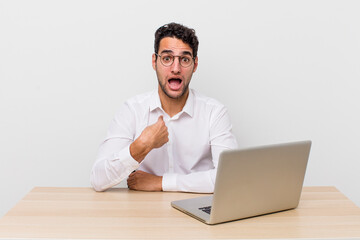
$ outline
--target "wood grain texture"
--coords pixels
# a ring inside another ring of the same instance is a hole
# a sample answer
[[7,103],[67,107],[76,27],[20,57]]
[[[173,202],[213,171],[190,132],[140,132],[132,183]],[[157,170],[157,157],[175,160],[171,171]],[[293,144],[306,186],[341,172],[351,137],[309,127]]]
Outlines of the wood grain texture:
[[43,238],[78,239],[157,239],[213,239],[290,238],[360,238],[360,209],[334,187],[304,187],[298,209],[211,226],[202,223],[186,215],[170,206],[170,201],[200,196],[204,194],[195,194],[172,192],[149,192],[133,191],[126,189],[111,189],[105,192],[96,192],[90,188],[64,188],[36,187],[0,220],[0,238],[25,238],[34,239]]

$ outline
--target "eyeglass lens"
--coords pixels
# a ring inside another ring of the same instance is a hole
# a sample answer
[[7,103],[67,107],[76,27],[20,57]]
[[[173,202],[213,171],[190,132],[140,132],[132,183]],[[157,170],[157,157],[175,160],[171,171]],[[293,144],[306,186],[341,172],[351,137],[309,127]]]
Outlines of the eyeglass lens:
[[160,57],[161,63],[165,66],[171,66],[173,63],[175,59],[175,57],[178,57],[179,59],[180,65],[184,67],[187,67],[191,65],[193,59],[189,56],[184,55],[182,56],[176,56],[169,54],[162,54],[164,55],[159,55]]

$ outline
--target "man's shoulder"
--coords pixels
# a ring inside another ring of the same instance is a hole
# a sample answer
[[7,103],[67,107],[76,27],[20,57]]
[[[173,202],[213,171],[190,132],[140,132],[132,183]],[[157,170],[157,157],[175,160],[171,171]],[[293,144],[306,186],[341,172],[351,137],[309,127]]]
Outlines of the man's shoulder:
[[218,108],[216,107],[223,108],[224,106],[225,105],[221,103],[221,102],[214,98],[204,95],[193,89],[191,89],[192,93],[194,97],[194,99],[197,104],[204,105],[211,107],[213,107]]
[[133,113],[137,115],[146,112],[149,108],[150,104],[154,101],[154,91],[150,91],[152,92],[148,92],[136,95],[131,97],[126,100],[120,105],[119,112],[123,114],[125,113],[128,114]]

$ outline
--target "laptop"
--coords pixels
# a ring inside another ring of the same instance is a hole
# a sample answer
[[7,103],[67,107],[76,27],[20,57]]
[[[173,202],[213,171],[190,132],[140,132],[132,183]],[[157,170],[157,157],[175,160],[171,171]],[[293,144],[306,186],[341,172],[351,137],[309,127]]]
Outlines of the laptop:
[[172,201],[171,206],[207,224],[215,224],[277,212],[296,208],[298,206],[302,189],[307,164],[311,146],[311,141],[304,141],[300,142],[295,142],[263,146],[244,149],[225,151],[221,153],[219,160],[214,191],[211,196],[200,197],[182,200]]

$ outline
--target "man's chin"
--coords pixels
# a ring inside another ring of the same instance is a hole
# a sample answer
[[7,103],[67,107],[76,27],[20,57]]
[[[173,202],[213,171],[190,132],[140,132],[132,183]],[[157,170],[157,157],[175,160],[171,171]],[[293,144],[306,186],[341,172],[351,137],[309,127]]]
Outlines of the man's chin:
[[184,94],[181,92],[177,93],[171,92],[172,93],[166,92],[168,93],[165,93],[169,98],[173,99],[177,99],[181,98]]
[[170,98],[173,99],[179,99],[183,97],[187,91],[186,90],[188,89],[181,89],[177,91],[171,90],[167,90],[163,92]]
[[189,85],[184,85],[178,89],[174,90],[173,90],[167,86],[162,85],[159,80],[159,85],[162,91],[168,98],[173,99],[180,99],[185,95],[187,94],[189,87]]

